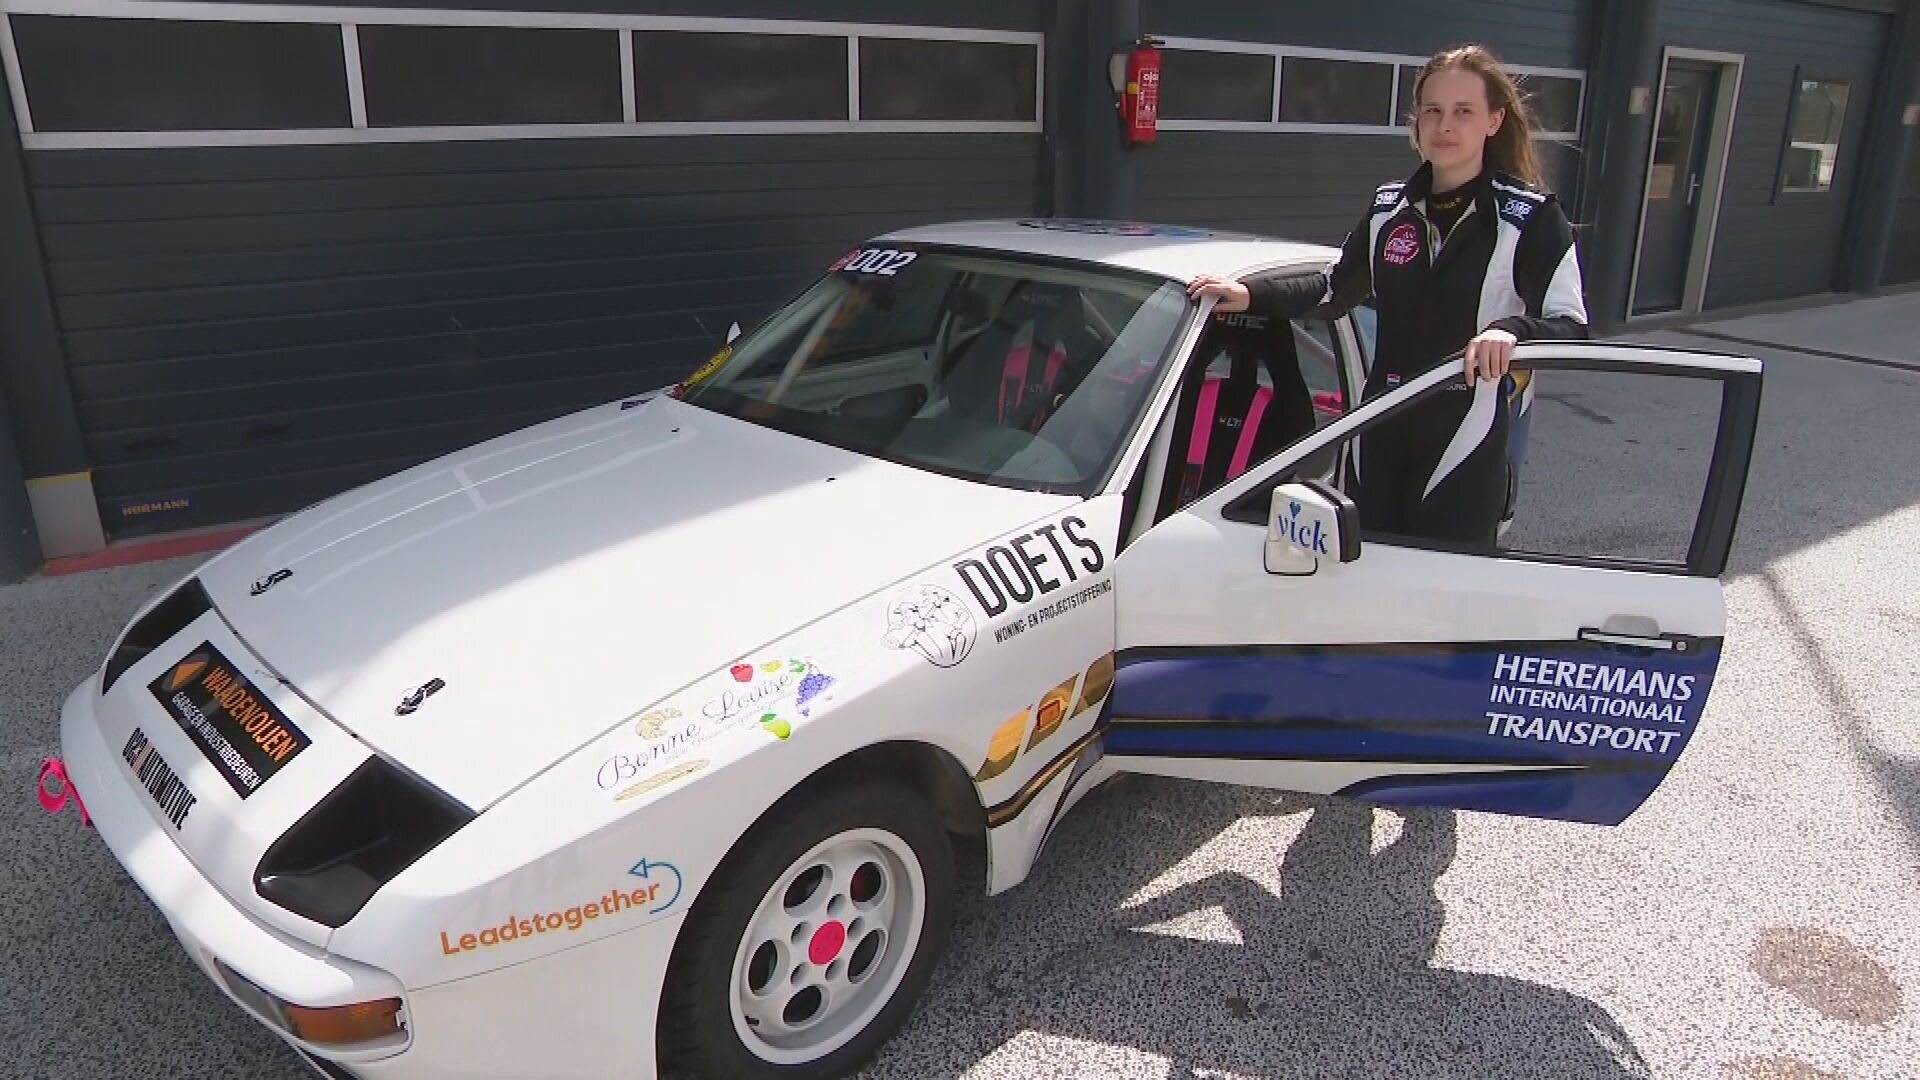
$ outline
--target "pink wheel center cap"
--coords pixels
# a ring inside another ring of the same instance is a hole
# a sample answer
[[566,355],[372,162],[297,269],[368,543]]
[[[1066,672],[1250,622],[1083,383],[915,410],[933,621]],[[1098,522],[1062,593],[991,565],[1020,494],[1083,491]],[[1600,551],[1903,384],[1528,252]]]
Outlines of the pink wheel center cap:
[[810,961],[817,966],[824,966],[831,963],[839,954],[845,945],[847,934],[845,927],[839,921],[829,921],[820,927],[814,934],[809,944],[808,953]]

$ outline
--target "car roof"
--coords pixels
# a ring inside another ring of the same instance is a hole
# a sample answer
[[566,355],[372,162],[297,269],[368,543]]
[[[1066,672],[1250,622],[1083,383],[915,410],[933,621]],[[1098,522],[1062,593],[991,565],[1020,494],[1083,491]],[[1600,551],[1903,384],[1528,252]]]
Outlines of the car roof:
[[1223,230],[1127,221],[1055,218],[1024,218],[952,222],[897,230],[874,241],[956,246],[1096,262],[1185,282],[1202,273],[1234,278],[1261,268],[1299,264],[1326,265],[1339,255],[1333,247]]

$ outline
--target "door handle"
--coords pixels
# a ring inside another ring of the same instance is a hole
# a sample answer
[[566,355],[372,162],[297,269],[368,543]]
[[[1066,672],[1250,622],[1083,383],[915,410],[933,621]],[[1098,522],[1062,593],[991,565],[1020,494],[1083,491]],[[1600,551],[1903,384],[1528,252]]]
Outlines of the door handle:
[[1680,653],[1689,652],[1698,647],[1698,639],[1690,635],[1661,633],[1653,620],[1642,617],[1626,617],[1616,616],[1608,619],[1601,627],[1583,627],[1578,630],[1577,639],[1583,642]]
[[1686,203],[1689,207],[1693,206],[1697,194],[1701,183],[1700,174],[1696,172],[1691,174],[1689,178],[1689,185]]

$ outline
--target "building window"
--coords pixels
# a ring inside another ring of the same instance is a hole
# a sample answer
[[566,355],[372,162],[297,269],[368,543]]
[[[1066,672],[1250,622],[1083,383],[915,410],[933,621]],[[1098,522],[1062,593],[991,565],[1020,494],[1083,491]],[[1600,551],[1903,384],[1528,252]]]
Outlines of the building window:
[[1788,137],[1782,156],[1780,192],[1824,192],[1831,189],[1844,124],[1849,92],[1848,82],[1807,76],[1796,73],[1795,89],[1788,120]]
[[633,35],[636,119],[645,122],[841,121],[849,119],[848,49],[846,37],[722,32],[636,31]]
[[1159,114],[1163,118],[1244,122],[1265,122],[1272,121],[1275,59],[1272,55],[1169,49],[1162,51]]
[[907,121],[1037,122],[1038,49],[1031,45],[993,42],[867,37],[858,38],[861,120]]
[[393,25],[362,25],[357,28],[368,125],[375,127],[548,124],[621,122],[623,115],[618,32],[601,30]]
[[174,131],[343,128],[352,127],[342,35],[338,24],[173,21],[13,14],[9,19],[33,127],[37,132]]
[[1569,77],[1524,74],[1517,77],[1517,87],[1531,114],[1537,132],[1543,134],[1573,134],[1579,131],[1583,88],[1581,80]]
[[1281,76],[1280,122],[1382,126],[1392,125],[1394,65],[1388,63],[1289,56],[1282,59]]

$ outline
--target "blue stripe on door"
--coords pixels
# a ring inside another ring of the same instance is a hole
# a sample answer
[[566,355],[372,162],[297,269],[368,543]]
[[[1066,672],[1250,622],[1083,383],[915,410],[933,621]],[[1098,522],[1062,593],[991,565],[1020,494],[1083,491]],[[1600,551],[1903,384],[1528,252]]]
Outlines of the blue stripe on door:
[[1507,763],[1640,765],[1664,771],[1685,747],[1707,699],[1719,650],[1718,640],[1707,640],[1684,652],[1649,652],[1566,642],[1229,649],[1138,650],[1121,655],[1109,706],[1108,753],[1137,755]]

